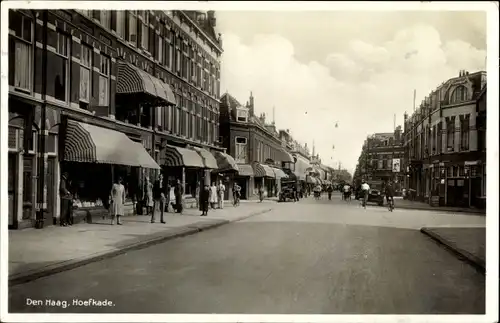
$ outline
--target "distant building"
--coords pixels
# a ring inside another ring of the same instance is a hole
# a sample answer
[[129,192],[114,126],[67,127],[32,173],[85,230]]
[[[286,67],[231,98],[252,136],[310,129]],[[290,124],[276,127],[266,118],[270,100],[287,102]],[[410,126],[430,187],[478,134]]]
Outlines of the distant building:
[[280,179],[284,174],[283,168],[288,169],[294,159],[281,139],[274,122],[268,122],[265,115],[256,116],[253,95],[251,94],[248,102],[244,106],[228,92],[222,95],[220,107],[220,143],[234,159],[238,165],[239,171],[232,180],[242,186],[242,198],[248,199],[258,194],[259,187],[263,187],[268,196],[275,196],[280,188]]
[[407,164],[408,188],[415,190],[418,199],[426,202],[449,206],[484,207],[486,198],[486,72],[470,73],[466,71],[460,71],[459,75],[446,81],[424,99],[415,113],[411,116],[405,115],[404,136]]

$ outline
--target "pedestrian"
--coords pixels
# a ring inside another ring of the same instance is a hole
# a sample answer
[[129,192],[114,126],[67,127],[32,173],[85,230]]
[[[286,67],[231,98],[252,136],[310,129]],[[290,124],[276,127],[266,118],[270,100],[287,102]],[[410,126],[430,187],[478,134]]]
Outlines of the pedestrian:
[[224,207],[224,200],[225,190],[226,190],[225,186],[222,181],[220,181],[218,187],[218,192],[217,190],[218,198],[218,207],[219,209],[223,209]]
[[347,201],[349,196],[350,187],[346,182],[343,187],[343,199]]
[[125,188],[122,183],[123,181],[120,176],[117,181],[113,185],[111,191],[111,209],[110,207],[111,215],[111,224],[114,225],[115,216],[116,217],[118,225],[122,225],[121,220],[120,222],[120,217],[124,215],[124,208],[125,192]]
[[258,191],[259,201],[262,202],[264,198],[264,189],[262,185],[260,185]]
[[241,196],[241,187],[236,183],[234,183],[233,190],[233,205],[238,207]]
[[362,198],[363,198],[362,203],[363,207],[366,208],[366,205],[368,198],[370,187],[366,181],[364,179],[361,186]]
[[331,200],[332,195],[333,191],[333,187],[330,185],[328,185],[327,189],[328,195],[328,199]]
[[73,197],[69,189],[69,182],[68,178],[69,176],[67,172],[64,172],[62,176],[61,175],[60,188],[61,209],[60,214],[60,225],[65,226],[72,225],[72,221],[70,217],[71,214],[72,202]]
[[153,185],[150,181],[149,177],[145,177],[144,194],[144,201],[146,209],[146,214],[149,215],[153,213],[154,202],[153,199]]
[[210,188],[210,200],[209,198],[210,205],[212,209],[215,209],[215,206],[217,202],[218,197],[217,196],[217,187],[215,183],[216,182],[213,182]]
[[155,223],[155,213],[158,208],[160,212],[160,222],[162,223],[166,223],[164,220],[164,216],[166,196],[166,192],[163,181],[163,177],[161,173],[160,173],[157,180],[155,182],[153,188],[153,194],[154,202],[152,214],[151,219],[151,223]]
[[210,193],[210,187],[207,185],[206,184],[200,192],[200,208],[199,208],[202,212],[201,216],[207,216],[209,208],[209,203],[211,191]]
[[199,208],[200,208],[200,192],[201,194],[200,189],[201,191],[200,183],[198,180],[196,184],[195,193],[196,207]]
[[183,209],[183,199],[184,190],[181,182],[178,178],[176,184],[174,188],[175,204],[175,209],[176,213],[182,213]]

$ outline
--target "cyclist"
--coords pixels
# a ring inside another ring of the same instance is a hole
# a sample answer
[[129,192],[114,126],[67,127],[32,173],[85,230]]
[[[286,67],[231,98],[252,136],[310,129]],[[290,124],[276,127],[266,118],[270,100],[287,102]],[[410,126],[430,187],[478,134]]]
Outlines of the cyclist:
[[362,205],[365,209],[368,198],[370,187],[367,183],[366,180],[363,180],[361,187],[361,197],[363,198],[362,203]]
[[390,208],[394,208],[394,190],[393,186],[392,181],[389,181],[385,187],[385,192],[386,198]]

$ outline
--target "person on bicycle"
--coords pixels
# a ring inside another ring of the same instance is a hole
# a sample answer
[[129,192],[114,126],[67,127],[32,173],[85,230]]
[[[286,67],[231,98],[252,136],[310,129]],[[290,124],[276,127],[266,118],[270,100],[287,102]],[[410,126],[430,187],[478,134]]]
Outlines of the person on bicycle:
[[331,200],[332,195],[333,191],[333,188],[331,184],[329,186],[328,184],[327,191],[328,195],[328,199]]
[[393,186],[392,181],[389,181],[385,187],[385,195],[388,203],[392,203],[392,206],[394,206],[394,190]]
[[366,181],[364,179],[361,186],[361,195],[363,199],[362,202],[363,207],[367,208],[366,207],[366,204],[368,199],[370,187]]

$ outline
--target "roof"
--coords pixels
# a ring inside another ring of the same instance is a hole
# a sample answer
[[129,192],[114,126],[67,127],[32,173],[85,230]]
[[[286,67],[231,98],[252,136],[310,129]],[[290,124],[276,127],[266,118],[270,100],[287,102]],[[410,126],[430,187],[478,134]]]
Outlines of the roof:
[[228,107],[230,110],[235,109],[238,107],[244,107],[239,101],[230,94],[228,93],[224,93],[221,97],[220,101],[223,102],[225,101],[229,103],[228,106]]

